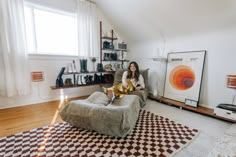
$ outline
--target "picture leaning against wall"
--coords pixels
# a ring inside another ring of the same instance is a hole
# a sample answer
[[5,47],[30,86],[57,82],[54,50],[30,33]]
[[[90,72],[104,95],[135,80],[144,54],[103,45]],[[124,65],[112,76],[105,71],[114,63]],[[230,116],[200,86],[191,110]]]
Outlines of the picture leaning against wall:
[[186,100],[194,102],[196,102],[195,104],[197,105],[199,100],[201,83],[202,79],[203,69],[205,60],[206,50],[202,50],[200,51],[176,52],[174,52],[168,53],[167,64],[166,77],[165,81],[164,96],[166,98],[186,103]]

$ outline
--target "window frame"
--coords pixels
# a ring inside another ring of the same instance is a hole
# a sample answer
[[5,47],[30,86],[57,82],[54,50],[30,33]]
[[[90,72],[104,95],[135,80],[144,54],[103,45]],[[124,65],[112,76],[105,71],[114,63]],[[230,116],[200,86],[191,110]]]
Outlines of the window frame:
[[[24,2],[24,10],[26,6],[27,7],[31,10],[32,22],[31,26],[33,31],[32,38],[33,36],[33,40],[34,50],[32,51],[28,51],[28,55],[33,56],[41,56],[54,57],[52,56],[58,57],[62,56],[69,57],[77,57],[79,56],[78,51],[78,49],[75,50],[74,54],[59,53],[51,52],[42,52],[38,51],[37,40],[36,33],[35,16],[34,9],[39,9],[37,10],[45,11],[58,14],[65,16],[75,17],[75,21],[77,26],[77,14],[75,13],[65,11],[53,8],[49,8],[49,7],[38,4],[36,4],[29,2]],[[76,33],[78,33],[78,31],[76,28]],[[28,41],[28,40],[29,39],[25,40]],[[27,48],[28,50],[28,45]],[[78,39],[78,36],[77,37]]]

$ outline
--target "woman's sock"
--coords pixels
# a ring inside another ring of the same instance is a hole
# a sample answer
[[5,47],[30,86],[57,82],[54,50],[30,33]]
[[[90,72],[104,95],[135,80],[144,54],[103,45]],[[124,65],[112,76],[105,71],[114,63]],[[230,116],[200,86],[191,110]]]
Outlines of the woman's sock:
[[111,102],[113,102],[115,98],[115,95],[113,91],[112,93],[112,97]]

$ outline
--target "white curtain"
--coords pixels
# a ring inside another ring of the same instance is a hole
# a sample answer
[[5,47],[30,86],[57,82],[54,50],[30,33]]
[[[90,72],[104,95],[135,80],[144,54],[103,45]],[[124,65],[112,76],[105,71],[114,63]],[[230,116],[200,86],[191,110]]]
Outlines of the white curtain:
[[78,27],[78,36],[79,56],[88,57],[98,57],[99,55],[99,28],[97,15],[97,11],[96,4],[86,1],[77,0],[77,13],[78,21],[77,19]]
[[28,63],[28,59],[27,50],[24,19],[24,7],[23,0],[0,0],[0,73],[1,71],[0,78],[0,95],[3,96],[9,96],[7,97],[25,95],[30,93],[31,86],[30,81],[30,75]]

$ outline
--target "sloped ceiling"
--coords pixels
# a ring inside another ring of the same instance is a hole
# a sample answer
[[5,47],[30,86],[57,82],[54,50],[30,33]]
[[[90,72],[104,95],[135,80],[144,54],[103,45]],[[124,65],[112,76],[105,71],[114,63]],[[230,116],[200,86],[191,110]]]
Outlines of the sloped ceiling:
[[120,35],[128,40],[150,40],[159,38],[161,35],[167,37],[173,37],[180,36],[188,34],[211,31],[221,29],[232,27],[236,27],[236,0],[94,0],[97,4],[104,14],[112,24],[116,30]]

